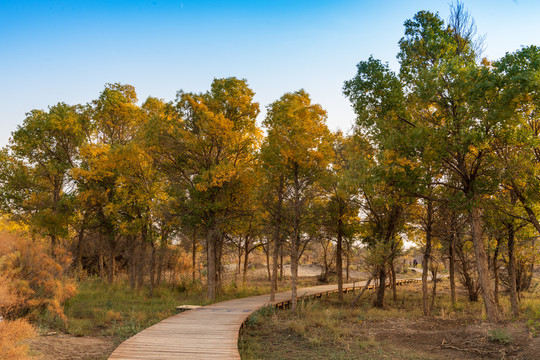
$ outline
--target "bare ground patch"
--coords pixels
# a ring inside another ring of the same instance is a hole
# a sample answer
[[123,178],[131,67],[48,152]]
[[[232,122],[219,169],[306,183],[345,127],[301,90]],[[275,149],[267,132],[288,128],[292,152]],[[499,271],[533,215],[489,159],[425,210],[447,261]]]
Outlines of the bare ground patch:
[[111,338],[103,337],[94,337],[88,336],[82,337],[78,337],[62,334],[56,334],[58,335],[42,336],[36,337],[29,341],[30,348],[33,354],[37,355],[39,360],[87,360],[106,359],[114,349],[117,346]]

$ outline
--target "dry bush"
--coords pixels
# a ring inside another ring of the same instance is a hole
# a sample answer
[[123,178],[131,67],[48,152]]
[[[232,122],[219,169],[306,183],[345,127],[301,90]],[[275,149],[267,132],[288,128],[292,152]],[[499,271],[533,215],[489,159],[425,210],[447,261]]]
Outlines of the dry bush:
[[35,334],[34,328],[24,319],[17,319],[12,321],[0,321],[0,360],[22,360],[31,358],[28,354],[28,345],[22,343],[22,340],[34,336]]
[[[9,277],[2,273],[0,276],[0,360],[19,360],[28,359],[28,346],[20,343],[25,339],[34,335],[34,329],[25,319],[18,319],[13,321],[3,320],[3,316],[17,307],[22,303],[22,299],[14,292],[12,281]],[[0,237],[0,266],[2,266],[5,256],[10,250],[15,242],[15,237],[8,234],[3,234]]]
[[7,318],[13,318],[30,315],[34,318],[46,309],[54,316],[64,320],[63,303],[77,292],[73,279],[68,279],[65,275],[71,261],[70,257],[61,249],[55,254],[55,258],[51,257],[40,243],[4,232],[0,232],[0,269],[4,278],[2,288],[7,289],[2,292],[9,295],[10,299],[4,305],[0,305],[0,310]]

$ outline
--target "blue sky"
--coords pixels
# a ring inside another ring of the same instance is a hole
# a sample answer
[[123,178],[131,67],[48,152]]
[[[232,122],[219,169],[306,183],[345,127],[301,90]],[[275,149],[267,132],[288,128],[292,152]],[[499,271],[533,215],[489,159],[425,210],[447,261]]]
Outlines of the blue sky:
[[[105,84],[119,82],[134,85],[141,101],[150,95],[172,101],[179,89],[198,92],[207,90],[213,78],[233,76],[247,79],[262,109],[285,93],[303,88],[328,111],[328,124],[331,129],[349,130],[354,120],[354,115],[341,91],[343,83],[354,75],[356,64],[373,54],[397,69],[397,43],[403,34],[403,22],[420,10],[438,12],[445,20],[449,13],[449,0],[437,1],[374,0],[294,1],[271,0],[263,1],[127,0],[46,1],[0,0],[0,147],[7,143],[10,134],[24,119],[25,113],[35,108],[42,109],[61,101],[69,104],[86,103],[97,97]],[[523,45],[540,44],[540,28],[537,21],[540,11],[540,2],[529,0],[472,0],[464,3],[478,24],[478,33],[487,35],[485,56],[494,60]]]

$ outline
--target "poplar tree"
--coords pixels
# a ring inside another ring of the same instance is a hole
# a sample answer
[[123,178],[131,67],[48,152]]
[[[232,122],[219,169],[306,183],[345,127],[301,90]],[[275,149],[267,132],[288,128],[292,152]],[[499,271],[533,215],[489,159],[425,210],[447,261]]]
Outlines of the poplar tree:
[[[290,195],[287,200],[292,210],[290,220],[292,225],[291,242],[292,310],[296,310],[298,267],[300,244],[306,230],[305,224],[307,211],[313,201],[322,191],[319,180],[323,175],[330,160],[331,150],[330,134],[326,124],[326,113],[320,105],[311,103],[309,95],[303,89],[293,93],[286,93],[278,100],[269,105],[268,112],[263,124],[268,129],[267,146],[271,148],[274,156],[268,158],[268,165],[283,173],[283,179],[290,187]],[[281,181],[278,175],[277,182]]]

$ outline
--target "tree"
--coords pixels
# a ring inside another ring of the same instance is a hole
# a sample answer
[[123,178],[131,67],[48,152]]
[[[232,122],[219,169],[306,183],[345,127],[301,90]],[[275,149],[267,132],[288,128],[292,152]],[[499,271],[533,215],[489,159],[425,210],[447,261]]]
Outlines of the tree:
[[494,79],[487,64],[477,64],[477,43],[474,38],[474,26],[466,12],[455,7],[448,27],[438,15],[423,11],[416,14],[413,19],[405,22],[405,35],[400,41],[400,68],[399,77],[378,61],[371,58],[358,64],[358,76],[345,84],[345,92],[354,104],[360,124],[367,130],[381,150],[396,151],[396,161],[403,163],[404,172],[414,181],[414,172],[407,171],[415,168],[415,158],[433,169],[441,169],[440,176],[431,183],[459,190],[461,195],[460,203],[468,204],[478,275],[489,320],[495,322],[500,318],[489,277],[488,262],[482,229],[482,200],[485,195],[491,193],[497,184],[497,177],[493,167],[493,159],[489,150],[493,140],[504,125],[505,119],[497,118],[492,110],[498,95],[497,90],[493,85]]
[[156,158],[166,173],[173,188],[183,191],[181,197],[185,200],[183,217],[192,223],[204,226],[206,242],[208,273],[207,278],[208,298],[214,300],[219,286],[222,249],[226,223],[234,217],[240,206],[242,200],[241,195],[247,175],[254,165],[256,151],[259,145],[261,134],[255,120],[259,112],[259,105],[253,101],[254,93],[248,86],[246,81],[234,78],[214,79],[209,92],[199,94],[179,92],[176,101],[156,129],[156,138],[159,144],[156,148]]
[[341,132],[337,132],[334,136],[333,147],[333,157],[326,186],[330,197],[326,205],[326,209],[325,214],[327,214],[326,226],[331,234],[335,235],[336,245],[336,267],[338,287],[338,295],[341,302],[343,299],[343,243],[345,238],[352,238],[358,230],[359,222],[358,214],[359,208],[356,199],[357,193],[350,175],[350,161],[352,142],[352,138],[344,137]]
[[60,238],[67,237],[68,227],[71,222],[75,189],[69,171],[77,165],[79,148],[85,140],[88,123],[81,107],[60,103],[45,110],[34,110],[29,112],[23,124],[13,133],[9,146],[2,151],[0,170],[0,187],[3,211],[11,214],[13,219],[30,225],[32,229],[50,238],[51,252],[53,252]]
[[141,110],[136,104],[137,100],[135,90],[131,85],[107,84],[98,99],[94,101],[90,112],[92,117],[93,131],[90,141],[82,147],[80,152],[82,161],[79,167],[72,171],[78,183],[79,191],[78,198],[82,207],[92,209],[97,226],[102,235],[106,240],[108,251],[108,282],[112,283],[115,276],[117,248],[123,235],[132,230],[134,225],[132,221],[126,221],[120,210],[125,206],[126,194],[130,192],[127,188],[131,187],[128,177],[136,159],[141,155],[139,146],[133,143],[137,133],[143,114]]
[[267,157],[266,167],[275,168],[274,174],[282,171],[283,177],[282,181],[277,175],[278,186],[284,186],[279,182],[287,183],[290,187],[290,195],[288,199],[292,212],[290,220],[292,224],[291,245],[292,303],[291,310],[296,310],[298,260],[301,240],[304,235],[306,214],[313,200],[321,191],[318,181],[323,174],[330,159],[330,141],[329,132],[325,124],[326,113],[320,105],[311,103],[309,95],[303,90],[292,93],[287,93],[278,100],[269,105],[268,112],[263,124],[268,129],[267,145],[272,155]]

